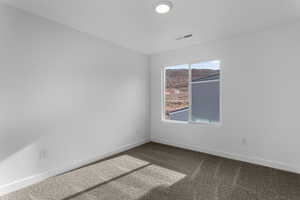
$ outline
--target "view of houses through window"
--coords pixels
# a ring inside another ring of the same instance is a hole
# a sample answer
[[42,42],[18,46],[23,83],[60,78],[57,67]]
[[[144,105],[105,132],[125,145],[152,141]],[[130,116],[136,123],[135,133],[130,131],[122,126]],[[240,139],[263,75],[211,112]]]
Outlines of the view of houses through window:
[[167,120],[212,123],[220,121],[220,61],[210,61],[209,62],[205,62],[188,65],[180,65],[165,67],[164,72],[164,119]]

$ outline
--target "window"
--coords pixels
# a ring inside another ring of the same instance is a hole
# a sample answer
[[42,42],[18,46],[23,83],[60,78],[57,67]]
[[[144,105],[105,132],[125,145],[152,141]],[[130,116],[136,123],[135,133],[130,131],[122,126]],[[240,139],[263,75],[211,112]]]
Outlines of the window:
[[163,78],[164,82],[163,87],[163,120],[179,121],[183,122],[202,123],[216,123],[220,122],[220,61],[211,61],[205,62],[165,67],[163,71]]
[[167,120],[188,121],[188,117],[189,103],[189,96],[188,98],[189,90],[189,65],[177,65],[179,66],[166,67],[165,70],[165,86],[164,97],[165,119]]

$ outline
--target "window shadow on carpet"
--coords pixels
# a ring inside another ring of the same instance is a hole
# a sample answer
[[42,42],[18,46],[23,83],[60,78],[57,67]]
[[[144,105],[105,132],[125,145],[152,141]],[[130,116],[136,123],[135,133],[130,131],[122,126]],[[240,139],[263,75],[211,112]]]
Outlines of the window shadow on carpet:
[[181,173],[161,167],[140,159],[127,155],[119,155],[119,156],[104,160],[64,174],[54,177],[48,179],[39,183],[15,192],[9,194],[0,198],[2,200],[64,200],[76,200],[121,199],[135,200],[142,199],[147,199],[149,196],[165,190],[162,188],[167,188],[179,181],[184,179],[185,175]]

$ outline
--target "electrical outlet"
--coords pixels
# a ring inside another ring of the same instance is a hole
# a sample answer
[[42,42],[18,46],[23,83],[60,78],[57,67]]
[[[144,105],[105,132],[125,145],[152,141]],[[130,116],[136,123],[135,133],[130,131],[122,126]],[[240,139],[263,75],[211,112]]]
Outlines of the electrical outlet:
[[39,153],[39,160],[42,160],[47,158],[47,151],[45,150],[41,150]]
[[245,145],[247,145],[247,139],[245,138],[242,139],[242,144]]
[[136,130],[135,133],[137,135],[141,134],[140,133],[140,130]]

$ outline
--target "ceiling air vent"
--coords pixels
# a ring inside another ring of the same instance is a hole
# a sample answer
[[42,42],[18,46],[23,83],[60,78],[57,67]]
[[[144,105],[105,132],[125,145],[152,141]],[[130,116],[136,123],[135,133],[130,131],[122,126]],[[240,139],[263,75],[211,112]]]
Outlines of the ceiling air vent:
[[180,40],[190,38],[194,35],[191,34],[189,34],[176,38],[176,40]]

